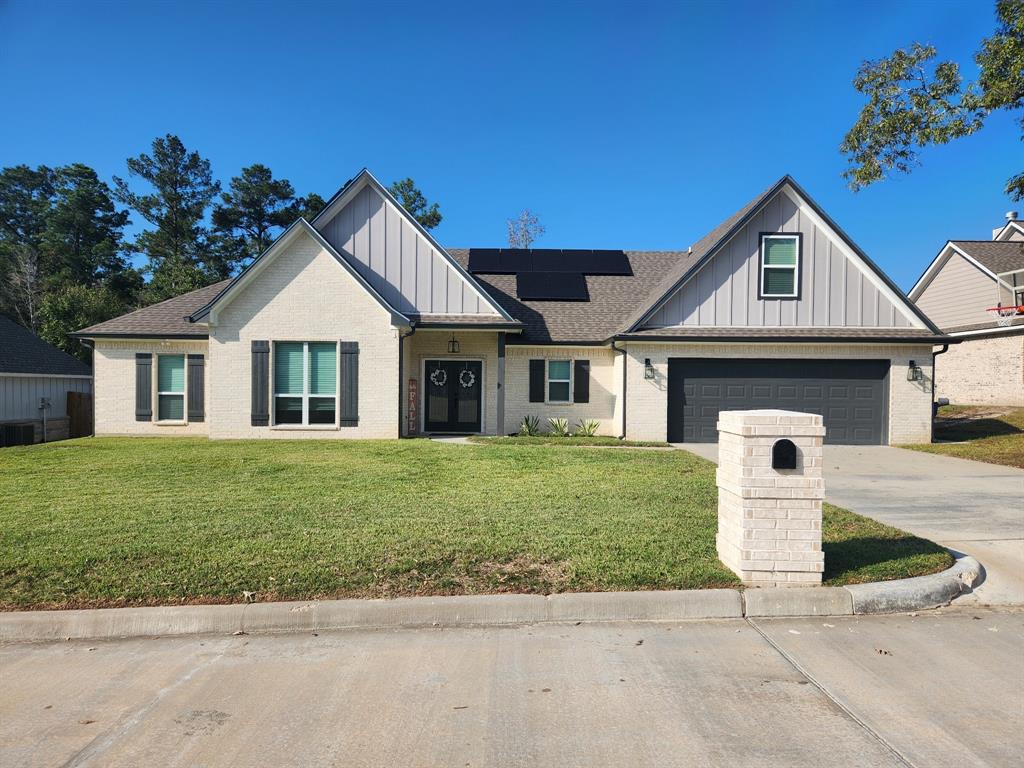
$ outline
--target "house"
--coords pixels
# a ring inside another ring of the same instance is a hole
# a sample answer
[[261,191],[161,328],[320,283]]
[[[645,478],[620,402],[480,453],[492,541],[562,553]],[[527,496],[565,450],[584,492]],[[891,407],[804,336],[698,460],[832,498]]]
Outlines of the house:
[[909,296],[945,333],[961,342],[936,358],[937,374],[937,395],[958,404],[1024,406],[1024,227],[1010,211],[1004,226],[994,230],[992,240],[951,240],[945,244],[912,289]]
[[782,407],[823,413],[831,442],[879,444],[930,440],[932,346],[948,340],[789,176],[781,178],[685,251],[445,249],[411,217],[365,169],[344,185],[313,221],[298,220],[237,277],[80,331],[94,348],[97,434],[208,435],[213,438],[389,438],[429,433],[510,434],[526,416],[598,420],[602,434],[649,440],[714,441],[720,408]]
[[[0,426],[32,424],[33,442],[67,439],[71,434],[68,406],[69,393],[90,393],[92,389],[92,372],[88,365],[44,341],[27,329],[0,314]],[[87,417],[83,427],[76,436],[89,433]],[[0,444],[8,442],[5,438]]]

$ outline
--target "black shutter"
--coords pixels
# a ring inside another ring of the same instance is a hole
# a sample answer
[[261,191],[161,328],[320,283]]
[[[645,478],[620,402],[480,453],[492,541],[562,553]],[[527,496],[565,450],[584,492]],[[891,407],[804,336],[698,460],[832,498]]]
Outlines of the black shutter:
[[269,368],[270,342],[253,340],[251,344],[251,426],[269,426]]
[[198,354],[188,354],[187,359],[187,378],[188,404],[187,413],[189,422],[204,422],[204,401],[205,397],[204,384],[204,355]]
[[136,397],[135,411],[136,421],[152,421],[152,353],[136,353],[136,385],[135,389]]
[[590,361],[578,359],[574,361],[573,384],[573,399],[574,403],[589,403],[590,373]]
[[545,360],[541,359],[531,359],[529,362],[529,402],[544,402],[545,373],[544,368],[545,364]]
[[340,341],[340,348],[340,427],[358,426],[358,386],[359,378],[358,373],[359,351],[357,342]]

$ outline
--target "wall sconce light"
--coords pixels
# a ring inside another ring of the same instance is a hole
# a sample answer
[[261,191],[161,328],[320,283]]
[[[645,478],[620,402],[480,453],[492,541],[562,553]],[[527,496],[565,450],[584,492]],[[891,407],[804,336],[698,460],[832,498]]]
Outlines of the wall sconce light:
[[655,370],[650,358],[646,358],[644,362],[644,378],[648,380],[653,380],[655,377]]
[[460,347],[459,343],[455,338],[453,333],[450,340],[448,343],[448,352],[452,354],[456,354],[460,351]]
[[923,381],[924,377],[922,368],[916,364],[915,360],[910,360],[908,365],[907,378],[908,381]]

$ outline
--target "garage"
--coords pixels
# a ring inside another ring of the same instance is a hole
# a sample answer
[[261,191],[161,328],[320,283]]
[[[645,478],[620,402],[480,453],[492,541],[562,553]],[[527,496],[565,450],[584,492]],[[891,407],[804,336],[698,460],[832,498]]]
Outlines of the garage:
[[719,411],[772,408],[815,413],[823,416],[826,429],[825,443],[872,445],[887,443],[889,360],[798,360],[669,358],[668,363],[668,438],[670,442],[717,442],[718,436],[716,425]]

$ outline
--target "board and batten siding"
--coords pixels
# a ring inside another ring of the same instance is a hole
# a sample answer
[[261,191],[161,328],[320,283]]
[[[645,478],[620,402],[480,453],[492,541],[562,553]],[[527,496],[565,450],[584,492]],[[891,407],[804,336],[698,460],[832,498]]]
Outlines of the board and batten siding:
[[92,379],[87,377],[29,376],[7,376],[0,374],[0,422],[25,419],[38,420],[42,416],[39,406],[40,398],[49,398],[51,405],[47,412],[47,418],[59,418],[67,416],[67,392],[92,393]]
[[348,204],[328,221],[317,225],[323,237],[337,250],[345,254],[360,273],[392,306],[405,313],[470,314],[495,314],[493,310],[481,295],[431,243],[407,219],[393,204],[368,185],[364,187]]
[[[872,281],[877,279],[843,253],[837,235],[826,231],[784,191],[780,191],[693,276],[682,286],[644,323],[644,327],[700,326],[769,327],[864,327],[897,328],[912,326],[910,320]],[[764,233],[803,233],[800,265],[800,294],[798,299],[759,299],[759,234]]]
[[942,328],[946,328],[994,321],[993,315],[985,310],[997,304],[1001,299],[996,280],[954,251],[939,268],[927,285],[918,291],[916,302],[921,310]]

